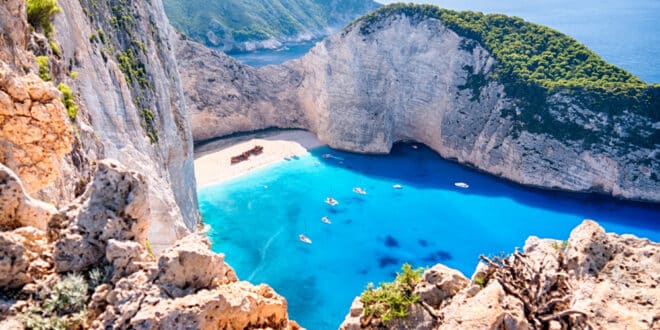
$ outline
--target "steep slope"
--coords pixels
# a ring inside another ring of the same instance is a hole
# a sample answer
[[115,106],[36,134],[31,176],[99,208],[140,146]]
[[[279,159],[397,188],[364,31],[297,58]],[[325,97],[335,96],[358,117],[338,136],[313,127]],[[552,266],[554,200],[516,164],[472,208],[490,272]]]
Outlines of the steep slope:
[[253,69],[186,41],[179,41],[177,47],[182,79],[190,105],[189,112],[195,141],[199,141],[238,132],[276,126],[308,129],[332,147],[356,152],[387,153],[395,141],[412,140],[424,143],[445,157],[522,184],[551,189],[603,193],[623,198],[660,202],[660,112],[660,87],[646,85],[630,74],[606,63],[574,40],[555,31],[505,16],[454,12],[431,6],[392,5],[365,17],[318,45],[302,59],[286,63],[282,66]]
[[379,7],[379,3],[369,0],[276,0],[254,1],[237,0],[221,1],[187,0],[164,0],[166,11],[175,27],[189,37],[206,45],[227,51],[234,50],[252,50],[262,48],[279,48],[286,42],[304,40],[325,36],[347,24],[356,18]]
[[174,33],[166,17],[160,1],[136,2],[122,0],[84,1],[60,1],[62,13],[55,15],[55,32],[52,38],[59,43],[62,56],[56,60],[65,63],[65,72],[77,72],[76,80],[63,76],[78,96],[79,111],[76,123],[80,128],[81,144],[91,159],[114,158],[147,176],[151,192],[149,203],[155,216],[149,237],[156,248],[160,250],[197,227],[199,215],[197,210],[189,126],[185,118],[185,104],[170,41]]
[[58,207],[65,205],[83,193],[98,160],[112,157],[146,175],[150,191],[148,203],[154,215],[149,237],[157,250],[161,250],[197,227],[199,216],[197,209],[190,128],[185,117],[185,104],[170,39],[174,33],[168,22],[160,2],[141,3],[122,0],[82,1],[27,1],[31,14],[29,27],[25,1],[8,1],[0,7],[3,34],[0,45],[0,90],[2,131],[0,135],[0,161],[19,175],[29,193]]

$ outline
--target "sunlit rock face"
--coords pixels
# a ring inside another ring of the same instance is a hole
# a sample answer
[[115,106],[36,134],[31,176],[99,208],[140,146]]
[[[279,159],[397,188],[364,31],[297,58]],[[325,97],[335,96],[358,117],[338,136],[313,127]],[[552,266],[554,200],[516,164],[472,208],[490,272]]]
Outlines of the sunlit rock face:
[[[463,38],[434,18],[414,20],[404,15],[391,14],[381,18],[364,33],[361,28],[364,22],[360,21],[320,43],[301,59],[274,66],[255,68],[243,65],[225,55],[185,40],[175,42],[183,85],[189,105],[188,112],[195,141],[201,141],[234,133],[273,127],[306,129],[316,133],[320,140],[334,148],[363,153],[387,153],[396,141],[413,140],[426,144],[445,158],[468,164],[486,172],[529,186],[583,192],[596,192],[628,199],[660,202],[660,163],[654,160],[658,151],[620,141],[591,147],[579,141],[561,139],[553,135],[520,129],[518,103],[506,94],[504,86],[494,79],[488,79],[493,73],[498,61],[474,40]],[[572,95],[558,92],[547,98],[554,121],[573,125],[610,141],[618,141],[620,134],[615,134],[598,124],[599,109],[582,108]],[[616,117],[618,128],[627,134],[641,131],[654,132],[656,125],[652,119],[636,116],[634,121]]]
[[[522,252],[517,252],[506,260],[504,265],[485,263],[479,265],[471,281],[458,272],[441,265],[436,265],[425,272],[422,280],[414,289],[421,299],[411,306],[409,316],[392,320],[387,324],[387,328],[398,329],[449,329],[464,328],[485,329],[580,328],[584,327],[648,329],[654,327],[656,321],[653,317],[660,309],[655,298],[660,294],[655,276],[660,270],[660,244],[628,235],[607,234],[596,222],[587,220],[574,229],[566,242],[534,237],[528,239]],[[358,296],[340,329],[380,329],[383,322],[373,315],[366,315],[364,305]]]

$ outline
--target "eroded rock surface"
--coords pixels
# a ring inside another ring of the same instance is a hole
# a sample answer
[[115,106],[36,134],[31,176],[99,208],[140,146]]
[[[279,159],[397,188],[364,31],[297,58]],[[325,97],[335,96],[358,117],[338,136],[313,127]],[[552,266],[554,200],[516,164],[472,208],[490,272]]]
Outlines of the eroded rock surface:
[[46,83],[34,74],[23,76],[16,75],[6,64],[0,62],[0,162],[15,171],[23,180],[26,190],[31,194],[37,193],[60,177],[63,158],[72,150],[73,132],[61,100],[61,93],[50,83]]
[[[0,301],[0,324],[15,324],[17,320],[22,328],[26,315],[33,319],[40,318],[53,325],[53,317],[63,320],[71,320],[73,312],[53,315],[48,306],[53,304],[54,287],[72,272],[79,274],[90,287],[82,302],[88,306],[83,310],[84,322],[80,325],[85,328],[106,329],[122,329],[126,328],[157,329],[181,328],[190,329],[299,329],[298,325],[288,319],[286,300],[267,285],[256,285],[238,281],[233,269],[224,262],[224,255],[211,252],[209,239],[202,233],[188,235],[163,252],[161,256],[155,256],[147,239],[148,228],[154,215],[150,212],[148,183],[144,176],[127,168],[113,159],[98,161],[96,172],[86,191],[74,202],[64,207],[57,213],[41,213],[44,222],[49,218],[47,232],[31,227],[20,227],[11,231],[0,232],[0,291],[12,290],[16,299],[12,301]],[[14,200],[0,199],[0,208],[4,210]],[[21,187],[21,181],[15,175],[8,177],[16,187]]]
[[46,230],[47,222],[53,214],[57,212],[54,206],[32,198],[28,195],[23,186],[22,182],[15,173],[0,163],[0,206],[0,229],[15,229],[20,227],[29,226],[43,230]]
[[660,277],[660,244],[628,235],[607,234],[602,227],[589,219],[573,230],[566,242],[530,237],[526,242],[523,253],[517,252],[505,259],[493,260],[485,258],[470,281],[458,272],[439,265],[426,271],[423,280],[415,289],[421,300],[412,306],[410,317],[397,319],[385,325],[372,316],[364,315],[364,307],[357,297],[341,329],[375,329],[383,327],[395,329],[559,329],[563,328],[624,329],[652,329],[659,326],[657,316],[660,312]]

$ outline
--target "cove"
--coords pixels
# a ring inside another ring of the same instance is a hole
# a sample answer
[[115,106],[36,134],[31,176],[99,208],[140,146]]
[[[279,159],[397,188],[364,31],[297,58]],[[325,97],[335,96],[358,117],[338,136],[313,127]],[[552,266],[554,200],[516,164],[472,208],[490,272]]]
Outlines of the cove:
[[[204,220],[210,227],[209,235],[214,251],[226,253],[226,260],[236,271],[241,280],[269,284],[287,299],[291,319],[310,329],[336,329],[348,311],[353,298],[361,292],[368,282],[390,281],[405,261],[419,268],[441,263],[460,270],[469,277],[474,270],[480,254],[491,255],[512,252],[516,246],[521,248],[529,235],[563,240],[585,218],[594,219],[609,232],[628,233],[656,241],[660,240],[660,206],[647,204],[624,202],[600,196],[554,192],[526,188],[473,170],[441,158],[433,151],[420,145],[416,150],[409,144],[397,144],[388,156],[361,155],[341,152],[324,147],[312,150],[311,154],[279,163],[234,180],[199,189],[199,204]],[[310,245],[298,241],[298,234],[304,234],[314,242]],[[324,202],[329,195],[340,203],[333,207]],[[467,189],[455,187],[455,182],[466,182],[471,186]],[[362,196],[351,190],[360,186],[368,193]],[[321,222],[323,216],[330,218],[332,225]],[[400,184],[403,189],[392,189],[394,184]],[[333,158],[324,158],[323,154],[332,154]]]

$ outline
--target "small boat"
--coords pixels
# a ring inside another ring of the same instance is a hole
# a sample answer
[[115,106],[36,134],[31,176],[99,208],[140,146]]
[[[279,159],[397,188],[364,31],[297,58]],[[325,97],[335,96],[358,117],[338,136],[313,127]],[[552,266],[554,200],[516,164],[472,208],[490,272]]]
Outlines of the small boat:
[[402,189],[403,187],[403,186],[399,184],[396,184],[391,187],[394,189]]
[[362,195],[366,195],[367,193],[366,191],[359,187],[356,187],[352,189],[352,191],[358,194]]
[[418,150],[418,146],[416,145],[412,145],[412,148],[416,150],[417,148]]
[[339,202],[333,198],[331,197],[327,197],[329,198],[326,198],[325,202],[331,206],[335,206],[339,204]]
[[467,183],[463,182],[456,182],[454,185],[459,188],[461,188],[465,189],[469,188],[469,185]]
[[304,235],[302,234],[299,235],[299,240],[304,243],[311,244],[312,244],[312,243],[311,239],[310,239]]
[[322,158],[327,159],[333,158],[334,157],[330,154],[326,154],[328,153],[324,154],[323,153]]
[[332,223],[329,218],[325,217],[322,217],[321,221],[326,224],[332,224]]

